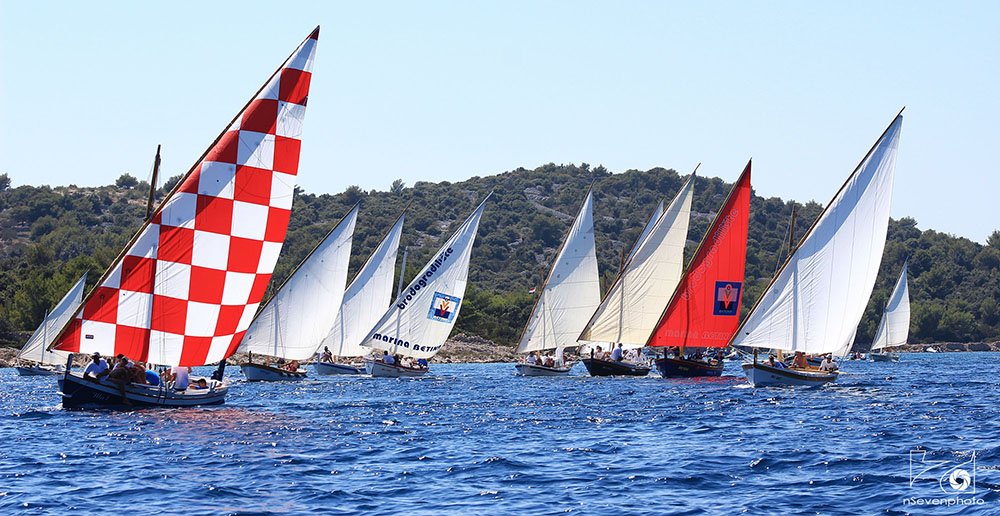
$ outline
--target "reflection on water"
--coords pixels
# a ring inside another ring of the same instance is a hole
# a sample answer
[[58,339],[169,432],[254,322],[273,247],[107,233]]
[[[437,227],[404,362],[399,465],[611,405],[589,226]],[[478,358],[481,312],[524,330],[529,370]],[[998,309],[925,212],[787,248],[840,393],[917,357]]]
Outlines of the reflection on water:
[[399,380],[326,376],[297,383],[244,383],[235,367],[229,371],[232,385],[226,405],[208,408],[130,411],[62,411],[53,378],[18,378],[12,370],[0,370],[0,510],[23,509],[57,513],[141,507],[148,512],[275,513],[439,513],[442,506],[455,513],[517,512],[751,514],[919,512],[902,505],[905,497],[935,495],[936,481],[910,483],[909,451],[917,448],[963,457],[975,450],[983,468],[978,470],[979,496],[998,510],[992,486],[1000,485],[998,384],[1000,355],[975,354],[977,368],[968,368],[968,354],[909,355],[899,363],[846,362],[839,382],[816,389],[748,389],[737,363],[727,363],[726,376],[701,379],[589,378],[579,366],[569,378],[517,378],[511,365],[434,365],[434,376]]

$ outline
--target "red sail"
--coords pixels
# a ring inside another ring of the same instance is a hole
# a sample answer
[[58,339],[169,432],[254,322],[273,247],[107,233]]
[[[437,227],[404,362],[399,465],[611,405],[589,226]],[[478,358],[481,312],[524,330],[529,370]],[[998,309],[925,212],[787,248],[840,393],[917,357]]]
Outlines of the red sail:
[[738,326],[741,299],[743,288],[751,191],[750,180],[752,166],[749,162],[734,186],[677,287],[670,302],[647,342],[647,346],[716,347],[725,347]]
[[83,303],[74,320],[58,335],[53,347],[65,351],[113,355],[121,353],[135,360],[167,365],[201,365],[219,361],[233,354],[262,300],[284,240],[290,216],[298,166],[302,127],[318,33],[318,28],[289,57],[152,216]]

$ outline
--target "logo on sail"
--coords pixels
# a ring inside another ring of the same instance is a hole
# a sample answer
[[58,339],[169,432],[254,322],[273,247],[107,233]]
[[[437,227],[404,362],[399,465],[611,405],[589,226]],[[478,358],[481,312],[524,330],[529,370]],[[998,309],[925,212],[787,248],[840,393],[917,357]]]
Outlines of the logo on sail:
[[736,282],[716,281],[715,286],[715,299],[713,311],[713,315],[730,316],[737,316],[739,311],[742,282]]
[[453,321],[458,310],[461,299],[457,297],[452,296],[439,292],[435,292],[428,315],[429,319],[441,322],[450,323]]

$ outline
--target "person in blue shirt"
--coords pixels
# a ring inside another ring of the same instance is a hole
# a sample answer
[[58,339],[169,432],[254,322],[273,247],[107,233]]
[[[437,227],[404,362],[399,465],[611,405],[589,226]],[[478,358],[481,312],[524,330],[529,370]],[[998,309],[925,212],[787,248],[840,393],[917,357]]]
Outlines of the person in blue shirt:
[[611,359],[616,362],[621,362],[623,359],[623,352],[622,343],[618,343],[617,347],[612,351],[611,355]]
[[419,368],[427,369],[429,365],[427,359],[421,358],[416,361],[416,362]]
[[388,351],[383,351],[383,355],[382,359],[383,363],[391,365],[395,364],[395,358],[391,355],[388,354]]
[[158,373],[148,368],[145,372],[145,376],[147,384],[154,386],[160,386],[160,377]]

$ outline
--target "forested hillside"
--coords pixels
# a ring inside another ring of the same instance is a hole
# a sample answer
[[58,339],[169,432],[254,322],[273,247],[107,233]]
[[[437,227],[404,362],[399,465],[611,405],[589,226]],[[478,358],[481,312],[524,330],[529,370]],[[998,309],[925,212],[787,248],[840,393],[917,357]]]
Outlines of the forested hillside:
[[[362,202],[351,265],[354,274],[404,207],[407,215],[402,245],[410,248],[406,278],[410,278],[487,193],[494,192],[484,215],[472,259],[469,287],[456,329],[510,345],[517,340],[534,298],[527,291],[540,283],[589,185],[594,184],[598,256],[605,288],[614,277],[624,251],[631,246],[657,202],[673,198],[684,178],[673,170],[659,169],[612,174],[603,167],[550,164],[531,170],[521,168],[490,177],[474,177],[458,183],[396,182],[386,191],[363,191],[355,186],[335,195],[297,192],[289,234],[271,286],[278,284],[355,202]],[[148,185],[125,174],[112,186],[94,188],[10,186],[10,179],[0,173],[0,333],[12,344],[11,331],[31,331],[83,271],[91,270],[89,289],[139,226],[144,215]],[[993,233],[987,246],[930,230],[921,231],[913,219],[892,220],[879,280],[858,334],[858,344],[871,341],[883,305],[905,259],[909,258],[912,305],[911,342],[997,340],[1000,336],[1000,232]],[[791,201],[754,196],[752,206],[743,315],[761,292],[786,252]],[[718,178],[697,178],[687,259],[703,235],[731,186]],[[818,203],[799,204],[795,235],[801,236],[822,209]],[[160,199],[178,178],[174,178],[157,191]]]

